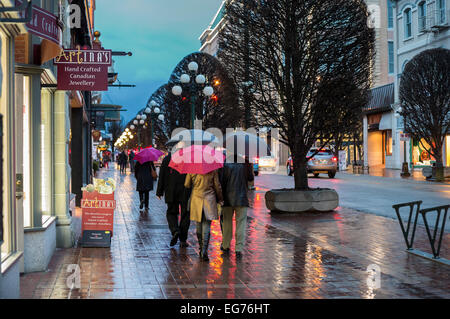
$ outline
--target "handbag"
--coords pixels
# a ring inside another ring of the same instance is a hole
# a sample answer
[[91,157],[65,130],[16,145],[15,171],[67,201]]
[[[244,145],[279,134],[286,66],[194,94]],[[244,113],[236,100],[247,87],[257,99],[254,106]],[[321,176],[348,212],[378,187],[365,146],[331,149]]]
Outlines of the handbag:
[[158,175],[156,171],[152,166],[151,168],[151,174],[153,179],[156,180],[158,177]]

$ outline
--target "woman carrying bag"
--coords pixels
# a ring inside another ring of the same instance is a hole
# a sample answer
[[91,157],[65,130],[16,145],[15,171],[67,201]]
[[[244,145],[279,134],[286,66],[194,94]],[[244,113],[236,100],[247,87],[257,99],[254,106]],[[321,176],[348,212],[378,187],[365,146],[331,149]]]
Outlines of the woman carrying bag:
[[137,182],[137,188],[136,188],[139,193],[140,201],[140,211],[145,207],[145,211],[149,212],[148,211],[149,207],[149,192],[153,190],[153,182],[157,179],[157,175],[155,167],[153,162],[149,161],[142,164],[137,162],[135,166],[135,175]]
[[211,224],[212,220],[218,220],[218,203],[223,206],[223,196],[217,170],[203,175],[199,174],[187,174],[185,182],[185,187],[192,190],[190,201],[190,219],[197,223],[196,231],[200,249],[200,258],[205,261],[209,261],[208,252]]

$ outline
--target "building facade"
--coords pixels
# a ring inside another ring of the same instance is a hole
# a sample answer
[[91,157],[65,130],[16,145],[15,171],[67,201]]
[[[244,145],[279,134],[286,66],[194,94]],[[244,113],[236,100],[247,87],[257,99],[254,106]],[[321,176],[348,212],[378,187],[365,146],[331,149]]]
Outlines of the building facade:
[[[72,247],[76,237],[73,228],[71,214],[74,203],[72,194],[72,169],[70,163],[70,156],[74,133],[74,108],[86,109],[86,92],[57,90],[57,74],[53,59],[65,48],[74,47],[81,38],[83,43],[91,40],[87,26],[93,21],[87,14],[88,10],[82,10],[81,27],[72,26],[68,21],[69,5],[77,5],[84,9],[85,1],[63,1],[33,0],[29,7],[27,1],[21,3],[11,0],[0,0],[1,61],[1,89],[0,112],[3,118],[2,145],[2,209],[0,238],[1,252],[0,298],[18,298],[20,293],[19,280],[20,273],[45,271],[56,248],[65,248]],[[41,20],[51,25],[47,32],[37,29]],[[87,1],[92,7],[93,1]],[[30,24],[30,20],[38,23]]]
[[[395,25],[395,49],[396,53],[395,68],[396,75],[395,80],[395,104],[394,109],[398,108],[399,100],[399,86],[402,73],[407,63],[418,54],[424,50],[436,48],[443,48],[450,49],[450,0],[396,0],[394,9]],[[427,144],[423,141],[411,140],[404,142],[399,140],[399,136],[403,131],[403,121],[401,117],[397,117],[395,123],[396,125],[395,136],[398,143],[399,161],[395,164],[398,168],[404,160],[403,154],[404,144],[406,142],[406,160],[409,164],[410,168],[415,168],[420,169],[432,165],[435,159],[423,148],[422,144]],[[450,166],[450,136],[447,136],[443,152],[443,162],[445,166]]]

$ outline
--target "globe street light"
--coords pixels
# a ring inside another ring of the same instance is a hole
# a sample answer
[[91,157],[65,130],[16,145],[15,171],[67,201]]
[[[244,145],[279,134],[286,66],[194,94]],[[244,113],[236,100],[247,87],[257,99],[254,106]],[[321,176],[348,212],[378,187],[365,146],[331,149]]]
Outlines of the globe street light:
[[164,121],[164,117],[165,118],[163,114],[160,114],[161,111],[158,105],[155,101],[151,101],[150,104],[153,109],[147,108],[145,111],[145,113],[147,113],[150,120],[151,130],[151,143],[153,147],[154,141],[154,121],[160,120],[158,121]]
[[144,114],[145,115],[138,114],[133,122],[134,125],[129,126],[134,130],[136,128],[137,128],[138,146],[139,152],[141,149],[141,140],[140,138],[141,128],[145,123],[146,115]]
[[[188,64],[188,69],[191,75],[185,74],[180,75],[180,81],[182,85],[189,85],[189,89],[191,106],[191,129],[194,129],[194,125],[196,116],[195,108],[198,92],[201,88],[206,82],[206,77],[202,74],[196,74],[199,67],[197,63],[193,61]],[[181,85],[174,85],[172,88],[172,93],[176,96],[181,96],[183,92],[183,89]],[[203,94],[208,97],[212,96],[214,93],[214,89],[208,85],[203,88]],[[193,77],[196,80],[191,81]]]

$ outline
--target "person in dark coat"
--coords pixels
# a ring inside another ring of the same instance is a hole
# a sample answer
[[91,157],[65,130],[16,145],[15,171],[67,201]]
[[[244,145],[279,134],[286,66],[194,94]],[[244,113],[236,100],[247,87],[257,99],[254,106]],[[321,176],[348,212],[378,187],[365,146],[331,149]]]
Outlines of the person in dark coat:
[[149,192],[153,190],[153,186],[154,180],[152,176],[152,169],[155,170],[154,162],[146,162],[141,165],[138,161],[135,166],[135,175],[137,182],[137,188],[136,188],[139,193],[140,199],[140,210],[142,210],[145,205],[145,210],[148,211],[149,205]]
[[163,159],[160,169],[159,177],[156,195],[160,200],[163,195],[167,206],[167,220],[172,236],[170,246],[174,246],[179,238],[181,247],[188,247],[187,241],[190,224],[190,217],[188,209],[188,202],[190,194],[189,190],[184,187],[186,176],[186,174],[181,174],[177,171],[169,167],[169,165],[171,158],[171,152]]
[[132,173],[134,172],[135,162],[134,160],[135,154],[132,150],[129,155],[129,157],[130,169]]
[[120,172],[122,173],[126,173],[126,167],[128,159],[127,155],[126,155],[125,151],[123,151],[119,154],[119,158]]
[[236,156],[232,156],[227,158],[223,168],[219,169],[219,178],[221,185],[223,194],[224,202],[221,219],[222,223],[222,249],[227,255],[229,252],[233,229],[233,215],[235,215],[236,224],[235,233],[235,238],[236,248],[235,246],[236,257],[241,257],[245,243],[245,239],[247,218],[247,209],[249,205],[248,194],[248,183],[254,180],[252,168],[247,162],[243,163],[238,163]]

